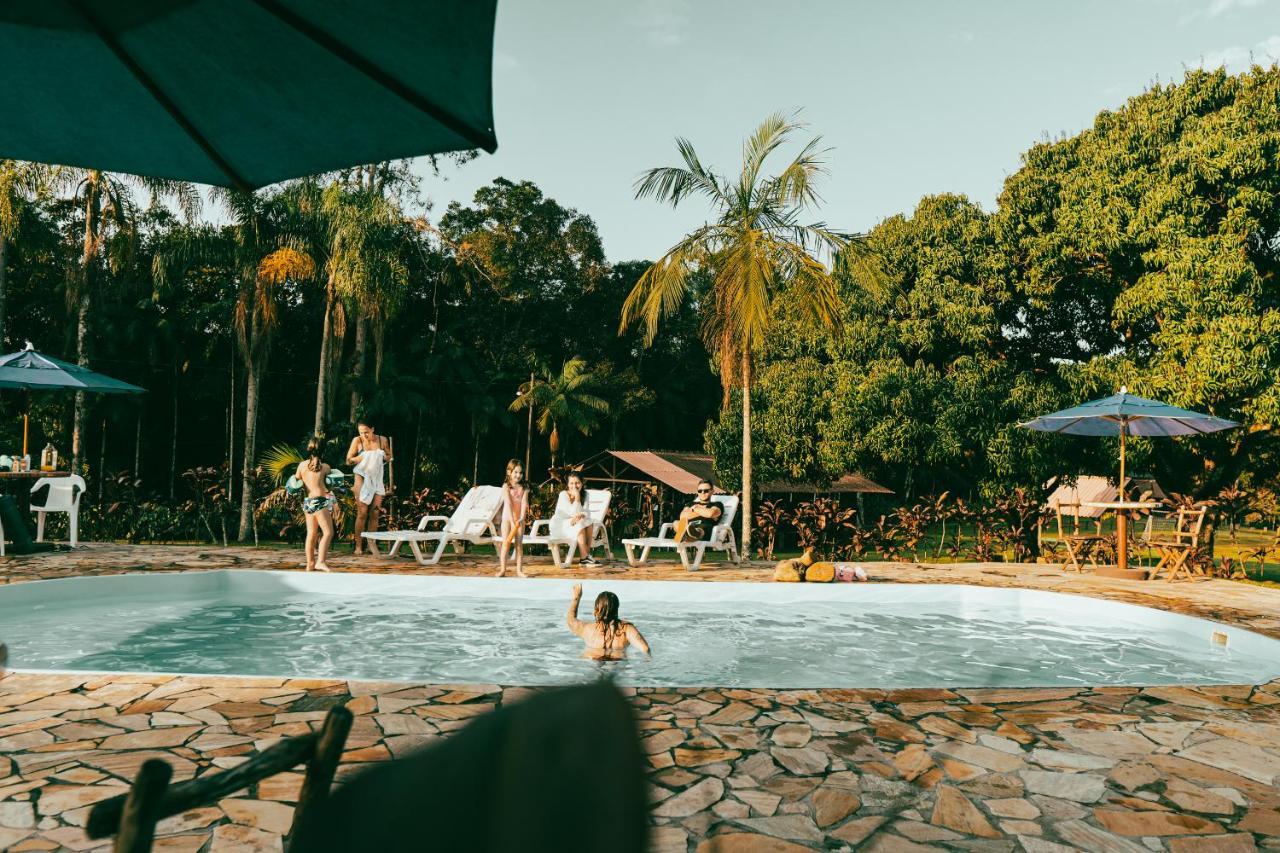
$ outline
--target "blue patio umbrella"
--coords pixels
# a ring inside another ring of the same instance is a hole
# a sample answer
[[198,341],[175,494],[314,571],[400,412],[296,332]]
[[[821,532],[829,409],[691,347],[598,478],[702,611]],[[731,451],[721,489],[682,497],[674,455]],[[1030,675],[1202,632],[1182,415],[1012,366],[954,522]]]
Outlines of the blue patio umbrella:
[[1018,425],[1033,430],[1091,436],[1120,435],[1120,498],[1124,501],[1125,465],[1125,439],[1126,435],[1143,436],[1175,436],[1210,433],[1240,426],[1237,422],[1176,407],[1130,394],[1123,386],[1117,394],[1039,417]]
[[[67,390],[100,393],[125,393],[129,394],[146,393],[141,387],[97,373],[85,367],[53,358],[35,351],[31,343],[27,342],[26,349],[0,357],[0,388],[18,388],[30,390]],[[23,455],[27,454],[27,417],[24,413]]]

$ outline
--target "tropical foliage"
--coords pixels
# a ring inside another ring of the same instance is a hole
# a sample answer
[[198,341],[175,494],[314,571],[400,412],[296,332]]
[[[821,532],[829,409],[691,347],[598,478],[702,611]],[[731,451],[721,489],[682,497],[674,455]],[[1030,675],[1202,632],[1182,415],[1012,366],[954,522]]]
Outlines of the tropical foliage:
[[[811,219],[824,153],[792,120],[772,116],[745,142],[741,167],[726,176],[707,168],[689,142],[678,142],[679,164],[643,173],[637,195],[676,205],[707,203],[711,218],[656,260],[609,261],[593,221],[524,181],[495,179],[468,202],[433,211],[424,178],[404,163],[374,164],[246,195],[219,192],[207,199],[211,222],[192,222],[198,197],[190,186],[0,161],[0,351],[32,344],[150,389],[139,399],[0,393],[0,450],[19,447],[22,411],[31,411],[34,447],[51,442],[90,474],[85,527],[123,538],[295,536],[297,516],[262,463],[264,448],[299,447],[314,430],[327,434],[336,464],[359,415],[396,440],[396,518],[475,481],[497,481],[505,459],[530,451],[532,480],[548,470],[553,432],[568,463],[607,447],[711,451],[723,486],[748,486],[742,521],[756,523],[762,547],[790,548],[802,534],[846,554],[1028,553],[1026,508],[1051,476],[1112,473],[1117,448],[1107,440],[1051,436],[1017,429],[1018,421],[1128,386],[1133,392],[1240,421],[1244,429],[1191,439],[1131,441],[1130,469],[1156,477],[1167,492],[1219,500],[1225,541],[1239,524],[1275,524],[1280,488],[1280,70],[1190,72],[1180,83],[1154,86],[1077,134],[1032,145],[990,210],[960,195],[931,195],[856,238]],[[895,489],[897,506],[844,517],[828,506],[750,505],[752,482],[830,480],[855,470]],[[653,495],[614,508],[622,530],[652,529]]]
[[[878,257],[885,280],[878,286],[857,274],[848,255],[837,264],[843,327],[837,335],[811,325],[783,299],[779,322],[759,347],[752,431],[759,477],[822,480],[858,470],[894,488],[905,499],[946,490],[968,498],[997,495],[1014,486],[1037,491],[1052,475],[1115,472],[1114,441],[1049,436],[1016,428],[1016,422],[1128,386],[1132,392],[1241,421],[1244,429],[1186,440],[1140,440],[1130,443],[1132,466],[1172,489],[1207,497],[1236,482],[1246,491],[1275,486],[1280,470],[1280,191],[1280,69],[1256,69],[1244,75],[1193,71],[1178,85],[1157,85],[1076,136],[1044,142],[1028,151],[990,213],[960,195],[927,196],[910,215],[889,217],[866,234],[866,246]],[[723,474],[736,485],[741,420],[728,408],[706,434]]]

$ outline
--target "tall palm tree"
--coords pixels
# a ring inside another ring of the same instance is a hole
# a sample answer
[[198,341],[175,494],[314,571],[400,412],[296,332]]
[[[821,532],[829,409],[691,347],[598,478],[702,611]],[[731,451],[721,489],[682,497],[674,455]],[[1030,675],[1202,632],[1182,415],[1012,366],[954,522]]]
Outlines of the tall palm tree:
[[278,196],[221,189],[212,190],[212,198],[222,206],[231,223],[226,227],[191,229],[173,236],[172,246],[156,255],[155,278],[159,287],[192,265],[206,263],[226,268],[235,281],[234,331],[246,375],[245,416],[241,498],[238,540],[246,541],[253,530],[252,516],[257,424],[259,417],[260,389],[278,322],[285,284],[307,282],[315,273],[315,264],[311,256],[297,247],[303,244],[281,224],[288,222]]
[[560,444],[558,426],[562,425],[588,436],[609,412],[609,404],[600,394],[607,390],[607,379],[589,369],[584,359],[575,357],[565,362],[559,373],[553,373],[544,367],[540,378],[536,377],[520,385],[518,397],[510,404],[509,411],[516,412],[532,407],[536,415],[535,420],[540,433],[549,434],[553,469]]
[[[121,174],[92,169],[61,167],[56,172],[57,185],[72,188],[72,201],[83,213],[83,243],[79,273],[71,279],[68,298],[75,310],[77,363],[84,367],[89,365],[89,337],[95,269],[101,264],[104,245],[113,234],[130,240],[138,211],[134,198],[134,189],[147,191],[153,205],[163,198],[173,199],[186,219],[192,222],[200,212],[201,198],[193,184],[181,181]],[[76,392],[72,437],[72,471],[79,470],[85,414],[85,397],[83,392]]]
[[764,161],[803,127],[777,113],[766,119],[745,142],[740,173],[733,179],[713,173],[703,165],[689,140],[676,139],[683,165],[648,169],[636,183],[636,198],[652,197],[675,206],[687,198],[698,195],[711,204],[715,218],[691,232],[644,272],[623,305],[620,333],[633,324],[643,325],[646,346],[656,337],[660,319],[674,313],[691,294],[691,276],[700,270],[710,277],[703,333],[708,349],[718,358],[724,395],[722,406],[728,408],[732,388],[741,388],[743,428],[742,449],[742,554],[749,553],[752,491],[751,404],[754,350],[770,329],[778,300],[784,295],[815,322],[832,329],[839,324],[838,286],[824,263],[814,253],[835,253],[851,245],[851,236],[831,230],[824,223],[802,224],[798,218],[820,201],[814,182],[826,171],[818,138],[811,139],[777,175],[765,176]]
[[25,211],[33,200],[47,190],[52,172],[51,168],[42,164],[10,160],[0,160],[0,350],[4,347],[7,318],[7,264],[8,244],[16,237]]

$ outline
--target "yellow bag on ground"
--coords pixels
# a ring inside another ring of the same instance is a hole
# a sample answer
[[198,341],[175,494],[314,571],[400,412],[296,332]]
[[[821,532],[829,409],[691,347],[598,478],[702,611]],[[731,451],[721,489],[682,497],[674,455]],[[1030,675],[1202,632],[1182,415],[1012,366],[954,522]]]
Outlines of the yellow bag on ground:
[[806,582],[826,583],[833,582],[835,575],[835,567],[833,562],[816,562],[809,566],[805,573],[804,578]]
[[797,565],[797,560],[781,560],[775,567],[773,579],[776,582],[799,582],[803,580],[802,570],[803,566]]

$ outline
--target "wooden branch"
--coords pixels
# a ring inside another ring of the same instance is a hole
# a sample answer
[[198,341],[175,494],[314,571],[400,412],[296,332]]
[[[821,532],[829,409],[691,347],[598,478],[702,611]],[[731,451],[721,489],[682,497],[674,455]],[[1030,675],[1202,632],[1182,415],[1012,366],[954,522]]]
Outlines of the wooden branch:
[[[283,740],[249,761],[222,773],[210,775],[180,783],[167,788],[155,814],[157,821],[170,816],[217,801],[254,783],[306,761],[315,753],[317,735],[309,734]],[[91,811],[86,826],[86,831],[90,839],[104,838],[116,832],[125,809],[127,794],[99,802]]]
[[287,835],[290,839],[296,836],[299,829],[310,822],[328,799],[336,769],[344,749],[346,740],[353,721],[353,714],[343,706],[336,706],[329,711],[319,735],[315,751],[308,764],[306,774],[296,807],[292,827]]
[[172,773],[172,767],[165,761],[158,759],[149,759],[143,764],[125,800],[119,823],[119,830],[113,849],[114,853],[149,853],[154,837],[155,826],[161,816],[160,807]]

